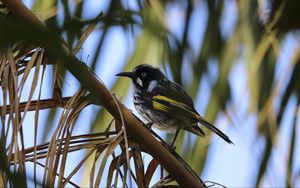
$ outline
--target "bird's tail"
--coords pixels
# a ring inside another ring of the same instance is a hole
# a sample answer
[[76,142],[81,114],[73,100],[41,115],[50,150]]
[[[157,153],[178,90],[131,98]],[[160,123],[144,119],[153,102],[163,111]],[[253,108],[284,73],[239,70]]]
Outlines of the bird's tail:
[[204,131],[197,125],[192,125],[194,126],[188,126],[184,128],[185,130],[190,132],[199,136],[204,137],[205,135]]
[[212,124],[207,121],[199,115],[197,113],[196,118],[200,123],[201,124],[211,131],[215,133],[228,143],[230,144],[234,144],[233,143],[229,138],[227,135],[226,135]]

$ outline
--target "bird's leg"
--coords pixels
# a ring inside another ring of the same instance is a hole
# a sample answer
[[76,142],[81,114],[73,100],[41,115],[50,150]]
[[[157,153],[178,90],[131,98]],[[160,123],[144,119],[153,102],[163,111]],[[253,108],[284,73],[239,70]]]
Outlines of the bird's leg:
[[180,129],[181,128],[177,128],[172,142],[170,144],[171,149],[175,150],[176,149],[176,145],[175,147],[174,144],[179,133]]

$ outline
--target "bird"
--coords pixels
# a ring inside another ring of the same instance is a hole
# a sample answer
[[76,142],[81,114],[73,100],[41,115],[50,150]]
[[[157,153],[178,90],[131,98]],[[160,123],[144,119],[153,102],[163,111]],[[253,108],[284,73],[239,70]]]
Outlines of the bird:
[[159,69],[147,64],[139,64],[130,72],[121,72],[115,75],[121,77],[127,77],[131,79],[134,87],[133,102],[135,108],[140,115],[147,121],[149,125],[153,125],[155,128],[175,134],[170,146],[174,144],[178,134],[181,129],[185,130],[194,134],[204,137],[205,135],[204,131],[200,128],[199,123],[222,138],[222,139],[228,143],[233,144],[229,137],[216,127],[201,116],[196,110],[192,99],[182,86],[169,80]]

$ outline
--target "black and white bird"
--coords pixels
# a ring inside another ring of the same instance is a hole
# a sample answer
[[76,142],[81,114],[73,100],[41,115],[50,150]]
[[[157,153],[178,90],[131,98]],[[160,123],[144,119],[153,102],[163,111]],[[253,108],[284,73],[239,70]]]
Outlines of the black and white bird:
[[211,131],[218,135],[228,143],[232,143],[232,141],[221,131],[198,114],[194,106],[194,104],[191,98],[181,86],[167,79],[160,70],[147,64],[142,64],[137,66],[130,72],[122,72],[117,74],[116,76],[130,77],[134,86],[134,94],[133,101],[136,109],[143,117],[146,120],[155,127],[175,134],[172,144],[173,145],[180,129],[183,129],[200,136],[204,136],[204,131],[200,128],[199,123]]

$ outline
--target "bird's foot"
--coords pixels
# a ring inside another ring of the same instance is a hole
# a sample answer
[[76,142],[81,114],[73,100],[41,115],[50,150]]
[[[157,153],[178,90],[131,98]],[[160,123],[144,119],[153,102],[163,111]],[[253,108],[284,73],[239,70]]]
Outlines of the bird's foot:
[[169,143],[171,144],[168,144],[169,151],[170,150],[173,152],[177,151],[176,150],[176,145],[175,147],[174,143]]

